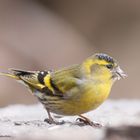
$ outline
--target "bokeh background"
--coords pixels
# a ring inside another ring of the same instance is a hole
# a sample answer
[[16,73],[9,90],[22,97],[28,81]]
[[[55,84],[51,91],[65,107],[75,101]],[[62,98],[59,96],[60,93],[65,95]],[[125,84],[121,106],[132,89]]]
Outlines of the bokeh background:
[[[127,99],[140,98],[139,88],[140,78],[139,74],[140,70],[140,1],[138,0],[85,0],[13,0],[1,0],[0,3],[0,71],[7,71],[8,68],[14,68],[30,70],[55,69],[82,62],[87,57],[97,52],[101,52],[106,53],[116,58],[123,69],[129,76],[127,79],[117,82],[113,87],[110,98],[117,99]],[[6,106],[10,104],[15,104],[22,103],[29,104],[36,103],[37,99],[30,94],[24,86],[11,79],[4,77],[0,77],[0,106]]]

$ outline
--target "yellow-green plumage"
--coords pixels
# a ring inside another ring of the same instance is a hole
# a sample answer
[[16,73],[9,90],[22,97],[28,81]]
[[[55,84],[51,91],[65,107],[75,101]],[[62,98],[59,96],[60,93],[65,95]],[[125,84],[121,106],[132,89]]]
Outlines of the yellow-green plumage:
[[[108,78],[103,81],[97,78],[95,81],[93,75],[95,74],[91,73],[92,74],[87,77],[84,74],[87,72],[82,69],[81,70],[82,63],[79,67],[79,65],[76,65],[70,68],[67,68],[63,70],[57,71],[52,74],[52,79],[57,87],[58,87],[64,96],[61,100],[60,98],[59,110],[57,110],[57,112],[58,114],[67,115],[79,115],[87,112],[96,108],[108,97],[112,84],[112,80],[108,70],[104,70],[104,72],[102,73],[105,77],[108,76],[110,76]],[[56,110],[55,111],[52,112],[55,112]]]
[[3,75],[11,77],[17,80],[23,81],[31,90],[37,98],[38,98],[48,111],[63,115],[79,115],[87,112],[92,110],[96,108],[105,101],[109,94],[114,81],[125,76],[123,72],[119,67],[116,62],[113,58],[107,55],[103,54],[95,54],[87,59],[82,63],[78,65],[73,65],[73,66],[58,70],[50,72],[48,71],[27,71],[15,70],[10,74],[6,74],[0,73]]

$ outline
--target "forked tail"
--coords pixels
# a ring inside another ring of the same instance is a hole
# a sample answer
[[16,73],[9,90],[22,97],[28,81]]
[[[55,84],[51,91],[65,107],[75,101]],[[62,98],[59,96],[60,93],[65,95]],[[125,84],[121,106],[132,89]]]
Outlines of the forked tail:
[[10,69],[11,73],[2,73],[1,71],[0,75],[1,75],[13,78],[14,79],[21,81],[26,85],[28,85],[31,90],[33,91],[33,89],[35,89],[42,90],[40,89],[44,88],[45,85],[41,84],[38,79],[38,77],[39,71],[26,71],[22,70]]

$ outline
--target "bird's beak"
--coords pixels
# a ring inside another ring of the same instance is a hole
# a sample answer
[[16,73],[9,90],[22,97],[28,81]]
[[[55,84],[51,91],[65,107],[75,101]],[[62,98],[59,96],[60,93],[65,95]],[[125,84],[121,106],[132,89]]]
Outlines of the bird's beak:
[[122,69],[118,66],[115,71],[118,81],[119,80],[123,78],[123,79],[127,77],[127,76]]

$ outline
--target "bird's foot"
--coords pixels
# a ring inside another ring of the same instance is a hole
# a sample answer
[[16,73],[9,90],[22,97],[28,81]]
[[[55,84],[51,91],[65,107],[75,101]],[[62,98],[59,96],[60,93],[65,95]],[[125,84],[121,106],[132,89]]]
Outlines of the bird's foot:
[[80,117],[75,120],[81,122],[85,125],[89,125],[93,127],[100,128],[102,127],[102,125],[98,123],[96,123],[85,117],[84,118],[82,117],[83,118]]
[[46,118],[45,120],[44,118],[44,122],[47,122],[49,124],[62,125],[66,122],[63,121],[59,122],[60,121],[56,121],[53,119]]

